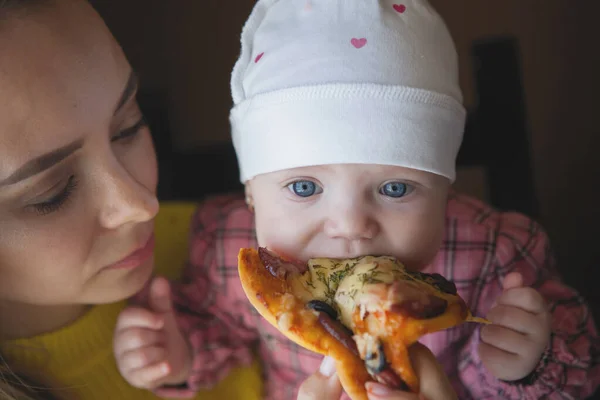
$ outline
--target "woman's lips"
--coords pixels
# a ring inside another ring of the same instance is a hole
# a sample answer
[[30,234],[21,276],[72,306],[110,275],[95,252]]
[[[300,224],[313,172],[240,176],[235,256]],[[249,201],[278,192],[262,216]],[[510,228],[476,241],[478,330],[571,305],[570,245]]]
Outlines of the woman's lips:
[[155,244],[155,239],[153,233],[146,243],[140,248],[136,250],[128,256],[117,262],[108,266],[107,265],[107,269],[115,270],[116,269],[133,269],[142,265],[146,261],[153,255]]

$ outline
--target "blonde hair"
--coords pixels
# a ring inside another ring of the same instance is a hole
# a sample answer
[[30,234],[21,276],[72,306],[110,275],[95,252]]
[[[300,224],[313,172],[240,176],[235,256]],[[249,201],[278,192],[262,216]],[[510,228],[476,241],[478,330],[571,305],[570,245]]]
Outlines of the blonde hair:
[[25,382],[23,378],[14,373],[4,359],[0,354],[0,400],[41,400],[42,396],[33,396],[33,388]]
[[17,387],[5,381],[0,381],[0,400],[39,400],[35,399],[26,393],[22,391]]

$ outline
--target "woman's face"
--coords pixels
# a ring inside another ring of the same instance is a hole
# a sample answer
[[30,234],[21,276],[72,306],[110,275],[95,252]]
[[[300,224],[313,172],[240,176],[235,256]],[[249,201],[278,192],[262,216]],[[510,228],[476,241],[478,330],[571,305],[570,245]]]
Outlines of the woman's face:
[[142,287],[152,272],[153,220],[159,207],[156,198],[157,168],[152,140],[135,99],[137,81],[120,48],[96,13],[83,1],[58,1],[0,20],[0,302],[17,304],[42,305],[96,304],[116,301],[132,295]]

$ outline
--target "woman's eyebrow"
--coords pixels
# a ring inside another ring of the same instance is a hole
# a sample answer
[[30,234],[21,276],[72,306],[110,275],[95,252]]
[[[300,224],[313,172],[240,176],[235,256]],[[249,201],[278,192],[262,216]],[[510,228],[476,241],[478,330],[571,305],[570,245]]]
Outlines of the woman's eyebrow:
[[119,100],[115,109],[114,113],[116,114],[130,99],[136,92],[138,88],[138,80],[137,76],[133,70],[131,70],[128,80]]
[[7,178],[0,182],[0,187],[13,185],[40,173],[50,168],[59,163],[83,146],[83,139],[78,139],[70,144],[37,157],[25,163]]

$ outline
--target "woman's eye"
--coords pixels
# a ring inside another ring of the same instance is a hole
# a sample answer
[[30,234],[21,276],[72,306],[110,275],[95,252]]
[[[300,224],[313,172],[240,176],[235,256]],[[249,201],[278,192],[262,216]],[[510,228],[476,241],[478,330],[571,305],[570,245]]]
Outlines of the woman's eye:
[[302,180],[291,183],[288,187],[291,192],[300,197],[306,198],[322,192],[322,188],[321,188],[315,183],[311,181],[306,180]]
[[70,198],[76,188],[78,183],[75,176],[71,176],[62,190],[51,198],[45,201],[35,204],[30,206],[40,215],[46,215],[59,210],[65,205]]
[[120,132],[116,135],[111,138],[111,142],[115,142],[121,140],[133,137],[144,127],[148,124],[143,116],[139,121],[132,126],[125,129]]
[[400,182],[389,182],[382,186],[380,190],[380,194],[393,198],[399,198],[403,197],[408,194],[409,190],[410,190],[410,186],[404,183]]

